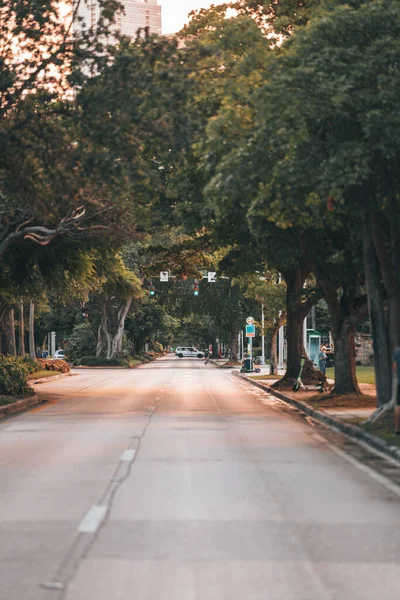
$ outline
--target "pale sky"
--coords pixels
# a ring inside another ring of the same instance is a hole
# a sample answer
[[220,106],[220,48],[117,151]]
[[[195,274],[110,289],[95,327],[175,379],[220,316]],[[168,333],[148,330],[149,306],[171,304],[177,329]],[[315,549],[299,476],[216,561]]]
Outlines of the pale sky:
[[190,11],[201,8],[208,8],[212,4],[216,5],[218,4],[222,4],[228,0],[158,0],[158,4],[162,6],[162,29],[164,34],[176,32],[181,29],[187,21],[187,16]]

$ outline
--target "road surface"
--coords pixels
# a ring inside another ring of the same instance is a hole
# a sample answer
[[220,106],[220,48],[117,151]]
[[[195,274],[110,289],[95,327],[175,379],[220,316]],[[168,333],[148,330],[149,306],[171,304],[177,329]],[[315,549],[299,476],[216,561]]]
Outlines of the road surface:
[[180,360],[170,356],[134,370],[90,369],[37,386],[50,403],[0,423],[0,598],[6,600],[367,600],[392,600],[400,596],[400,488],[389,480],[392,472],[397,477],[400,469],[338,436],[334,439],[261,390],[196,359]]

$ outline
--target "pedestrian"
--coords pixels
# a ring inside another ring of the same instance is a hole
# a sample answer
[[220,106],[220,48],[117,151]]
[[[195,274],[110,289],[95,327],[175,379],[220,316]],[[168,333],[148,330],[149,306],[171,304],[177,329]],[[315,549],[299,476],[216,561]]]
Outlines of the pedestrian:
[[321,345],[320,349],[319,358],[318,356],[319,368],[320,372],[325,376],[326,368],[327,356],[326,351],[327,349],[325,345]]
[[394,351],[393,373],[397,376],[397,385],[394,412],[395,435],[400,436],[400,347],[397,347]]
[[204,351],[205,356],[205,360],[204,364],[207,365],[209,361],[209,354],[210,354],[208,349],[205,349],[205,353]]

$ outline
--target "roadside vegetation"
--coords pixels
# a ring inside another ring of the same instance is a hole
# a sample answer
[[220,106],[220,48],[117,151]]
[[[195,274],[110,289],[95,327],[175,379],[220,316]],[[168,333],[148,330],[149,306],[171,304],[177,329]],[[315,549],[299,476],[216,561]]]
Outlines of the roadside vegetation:
[[[259,345],[261,305],[265,313],[264,331],[272,372],[276,374],[278,329],[284,325],[287,339],[287,371],[277,385],[290,390],[304,354],[303,321],[313,310],[323,334],[331,333],[335,355],[333,396],[359,396],[361,382],[376,383],[379,407],[391,400],[393,347],[400,346],[400,199],[399,191],[400,125],[398,120],[400,8],[398,0],[309,0],[302,2],[243,0],[194,12],[188,25],[174,37],[149,36],[146,32],[110,43],[119,2],[100,0],[100,20],[94,28],[68,36],[68,18],[59,20],[57,0],[32,0],[28,11],[24,0],[1,6],[0,37],[3,58],[0,69],[0,323],[2,359],[27,375],[19,362],[27,353],[34,362],[51,330],[73,364],[132,366],[179,343],[230,350],[232,363],[237,359],[239,335],[249,314],[255,317]],[[372,331],[375,380],[370,368],[356,369],[355,334],[366,329]],[[304,380],[319,378],[313,363],[306,361]],[[22,43],[31,60],[22,62],[14,44]],[[219,274],[214,284],[202,277],[210,270]],[[158,279],[161,270],[172,276],[163,284]]]

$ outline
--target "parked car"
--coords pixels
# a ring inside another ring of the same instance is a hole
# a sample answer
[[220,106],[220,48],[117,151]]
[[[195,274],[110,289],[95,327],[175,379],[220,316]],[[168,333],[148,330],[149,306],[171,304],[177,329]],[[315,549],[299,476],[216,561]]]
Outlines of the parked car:
[[53,355],[53,359],[56,359],[65,360],[65,351],[61,349],[58,349]]
[[191,357],[204,358],[205,355],[203,351],[201,351],[194,347],[177,347],[174,354],[180,358],[187,357]]

